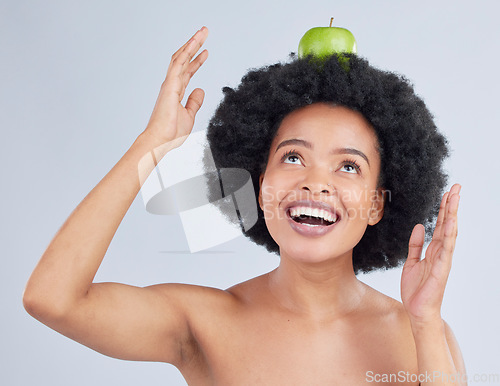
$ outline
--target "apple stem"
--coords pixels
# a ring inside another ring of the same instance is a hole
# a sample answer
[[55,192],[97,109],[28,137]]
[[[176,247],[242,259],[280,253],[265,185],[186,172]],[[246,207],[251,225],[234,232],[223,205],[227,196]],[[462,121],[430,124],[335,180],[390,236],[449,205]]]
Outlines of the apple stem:
[[332,27],[332,22],[333,24],[334,17],[331,17],[330,24],[329,28],[330,27]]

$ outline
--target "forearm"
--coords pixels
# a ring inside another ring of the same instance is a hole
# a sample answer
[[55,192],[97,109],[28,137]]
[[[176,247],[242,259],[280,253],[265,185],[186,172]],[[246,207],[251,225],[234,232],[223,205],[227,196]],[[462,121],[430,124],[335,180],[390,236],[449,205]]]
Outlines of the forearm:
[[418,369],[422,386],[427,385],[452,385],[457,386],[466,384],[465,379],[465,373],[461,374],[459,364],[454,363],[454,359],[447,339],[445,325],[444,321],[441,319],[431,323],[421,324],[412,323],[412,330],[415,341],[417,354]]
[[156,151],[155,157],[150,156],[151,152],[158,148],[159,142],[143,132],[115,166],[110,171],[92,190],[75,209],[57,233],[38,263],[27,284],[24,296],[24,304],[30,313],[46,312],[59,313],[64,312],[86,295],[105,254],[118,227],[140,189],[141,183],[154,168],[156,163],[169,149],[164,147],[161,152]]

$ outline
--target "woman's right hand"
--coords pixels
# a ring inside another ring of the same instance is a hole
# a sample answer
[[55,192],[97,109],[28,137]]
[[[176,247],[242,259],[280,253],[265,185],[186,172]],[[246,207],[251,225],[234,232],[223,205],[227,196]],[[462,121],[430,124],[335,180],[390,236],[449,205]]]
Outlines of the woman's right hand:
[[207,36],[209,30],[202,28],[193,38],[174,54],[148,126],[105,177],[98,183],[71,214],[53,239],[34,270],[27,284],[23,297],[24,306],[31,315],[55,330],[103,354],[122,359],[160,361],[180,365],[193,358],[185,353],[197,353],[195,342],[190,326],[189,316],[198,312],[198,302],[192,302],[206,292],[193,286],[167,284],[151,286],[142,288],[118,283],[93,283],[97,271],[122,220],[136,197],[140,187],[137,175],[148,175],[154,167],[148,156],[154,150],[155,161],[164,153],[175,146],[162,144],[172,142],[179,146],[192,129],[195,116],[202,103],[204,94],[200,89],[194,90],[183,107],[181,103],[187,84],[192,76],[207,58],[206,50],[194,58]]
[[161,145],[166,144],[169,150],[180,146],[192,130],[196,114],[202,105],[204,97],[204,91],[197,87],[189,96],[185,105],[181,105],[188,84],[191,78],[205,61],[208,56],[208,50],[203,50],[197,57],[193,58],[202,46],[208,35],[207,27],[203,27],[192,36],[192,38],[173,54],[165,80],[162,84],[156,103],[147,127],[144,132],[154,137]]

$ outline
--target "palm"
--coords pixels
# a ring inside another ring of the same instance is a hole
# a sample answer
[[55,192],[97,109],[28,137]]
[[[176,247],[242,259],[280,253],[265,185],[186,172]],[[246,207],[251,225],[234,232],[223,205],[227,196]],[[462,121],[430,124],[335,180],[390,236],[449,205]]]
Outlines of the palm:
[[450,191],[444,195],[438,217],[432,240],[427,249],[424,259],[420,260],[424,241],[424,227],[420,224],[415,227],[410,238],[408,258],[403,268],[401,283],[401,295],[404,306],[410,317],[415,320],[424,321],[440,318],[440,311],[445,288],[451,266],[452,257],[457,233],[457,215],[460,186],[455,184]]

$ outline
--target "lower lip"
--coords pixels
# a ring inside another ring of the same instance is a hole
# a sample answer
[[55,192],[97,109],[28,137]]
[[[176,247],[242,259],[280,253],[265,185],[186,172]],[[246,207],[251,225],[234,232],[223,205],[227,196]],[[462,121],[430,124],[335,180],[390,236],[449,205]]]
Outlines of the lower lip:
[[291,227],[298,233],[304,236],[312,237],[317,236],[321,236],[329,232],[334,228],[338,221],[331,225],[326,226],[322,225],[308,225],[296,222],[290,216],[287,211],[287,218],[289,222]]

